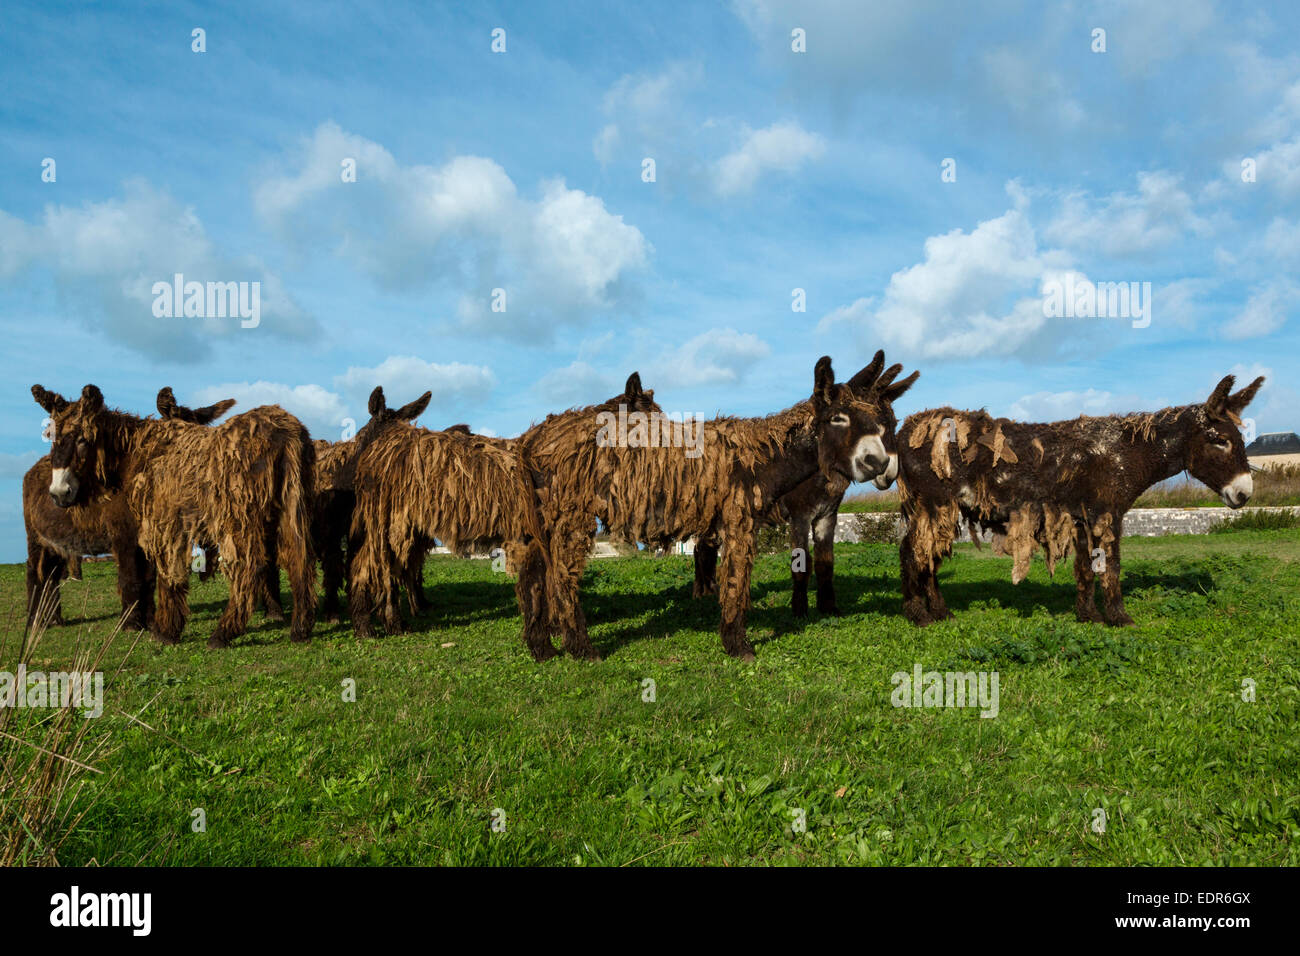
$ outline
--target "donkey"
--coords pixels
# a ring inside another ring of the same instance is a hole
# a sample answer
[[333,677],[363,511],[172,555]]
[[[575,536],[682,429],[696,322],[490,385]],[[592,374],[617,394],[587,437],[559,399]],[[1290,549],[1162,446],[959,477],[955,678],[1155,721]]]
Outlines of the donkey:
[[[898,435],[904,448],[899,483],[902,512],[908,526],[900,546],[904,615],[917,626],[952,617],[937,586],[937,568],[950,552],[961,521],[966,520],[976,540],[977,526],[994,532],[994,551],[1014,556],[1013,584],[1026,576],[1034,553],[1041,545],[1050,571],[1073,549],[1077,589],[1076,616],[1081,621],[1130,626],[1120,587],[1120,545],[1123,517],[1143,490],[1184,470],[1219,492],[1227,507],[1240,508],[1249,498],[1254,488],[1240,430],[1240,415],[1264,382],[1262,377],[1233,394],[1234,376],[1224,377],[1204,403],[1120,416],[1090,417],[1051,423],[1020,423],[975,412],[941,408],[909,416]],[[1095,584],[1099,573],[1106,603],[1100,613],[1095,604]]]
[[[396,421],[369,438],[355,456],[353,486],[355,498],[349,542],[348,594],[353,631],[360,637],[373,637],[371,615],[378,609],[387,633],[399,633],[404,627],[396,602],[399,585],[423,598],[420,576],[425,554],[435,538],[456,551],[505,547],[508,562],[517,567],[544,560],[537,542],[539,528],[531,486],[515,450],[515,441],[470,434],[467,428],[437,432]],[[520,606],[534,608],[529,618],[545,620],[541,593],[516,589]],[[414,598],[410,599],[413,615],[419,609]]]
[[[154,568],[140,551],[129,520],[123,520],[124,499],[119,495],[91,500],[81,509],[62,509],[50,497],[52,470],[48,454],[33,465],[23,478],[23,507],[27,544],[26,587],[29,625],[33,623],[42,599],[48,605],[51,625],[63,625],[59,585],[65,578],[80,579],[81,555],[112,553],[118,570],[117,583],[126,628],[138,630],[150,626],[153,613]],[[206,426],[236,404],[232,398],[208,406],[194,409],[175,404],[162,416]],[[69,404],[62,397],[36,386],[32,392],[38,404],[52,416]]]
[[[834,541],[840,505],[851,483],[840,473],[828,477],[818,472],[783,496],[765,518],[764,525],[787,524],[792,555],[803,554],[803,562],[792,562],[792,613],[801,618],[808,616],[808,594],[809,574],[806,561],[810,532],[813,546],[812,554],[817,583],[816,599],[818,612],[839,617],[834,585]],[[717,593],[716,572],[718,553],[717,542],[701,540],[696,543],[694,554],[695,580],[693,596],[702,597]],[[887,490],[897,477],[898,461],[895,434],[896,422],[891,404],[881,411],[887,422],[885,444],[890,456],[890,467],[872,481],[880,490]],[[896,363],[875,381],[877,390],[888,387],[904,368]],[[874,377],[881,371],[874,361],[858,375]],[[883,352],[876,356],[883,365]]]
[[291,639],[309,641],[315,614],[315,570],[309,532],[315,454],[306,427],[278,406],[257,407],[213,428],[197,428],[183,421],[145,419],[106,407],[99,387],[87,384],[76,402],[57,401],[50,492],[55,504],[79,514],[93,501],[117,497],[126,500],[119,517],[135,535],[146,558],[157,566],[158,605],[151,631],[162,643],[178,643],[188,614],[189,550],[192,541],[213,542],[220,548],[223,570],[230,581],[230,599],[207,645],[222,648],[244,631],[256,599],[264,590],[269,541],[274,540],[289,573],[294,602]]
[[[502,439],[474,434],[462,423],[439,432],[404,425],[385,432],[357,455],[355,486],[357,500],[349,543],[349,594],[353,627],[358,636],[371,636],[371,613],[379,609],[387,632],[396,633],[404,627],[397,606],[397,590],[404,573],[408,591],[420,588],[418,572],[430,545],[438,539],[456,552],[502,548],[506,571],[515,575],[516,599],[524,621],[523,642],[539,662],[557,653],[549,639],[549,615],[546,600],[546,560],[532,479],[518,455],[519,439]],[[623,393],[607,401],[606,406],[628,405],[640,409],[653,408],[653,391],[642,391],[638,374],[632,373]]]
[[890,428],[887,407],[910,387],[918,373],[878,391],[875,380],[880,365],[868,366],[850,383],[836,385],[829,356],[816,363],[812,399],[765,418],[718,418],[707,422],[673,422],[670,444],[690,447],[657,447],[666,417],[626,414],[627,440],[611,440],[609,407],[569,411],[534,426],[519,441],[537,493],[549,557],[547,595],[551,630],[563,633],[563,648],[577,658],[600,659],[589,638],[579,596],[580,579],[594,539],[597,516],[601,516],[612,534],[656,546],[692,537],[724,543],[720,594],[722,643],[726,653],[749,661],[755,658],[745,630],[756,527],[776,501],[816,473],[858,481],[872,480],[892,467],[885,437]]
[[[346,565],[344,543],[348,536],[356,500],[354,484],[357,457],[366,446],[390,427],[411,422],[425,411],[431,399],[431,392],[427,391],[417,399],[397,409],[388,409],[383,387],[376,387],[371,393],[368,404],[370,419],[351,439],[337,442],[315,441],[317,457],[315,506],[313,516],[312,537],[323,571],[324,598],[322,608],[328,620],[337,620],[340,612],[338,595],[343,586]],[[419,584],[423,563],[423,554],[416,557],[404,573],[413,614],[426,608],[428,603]]]

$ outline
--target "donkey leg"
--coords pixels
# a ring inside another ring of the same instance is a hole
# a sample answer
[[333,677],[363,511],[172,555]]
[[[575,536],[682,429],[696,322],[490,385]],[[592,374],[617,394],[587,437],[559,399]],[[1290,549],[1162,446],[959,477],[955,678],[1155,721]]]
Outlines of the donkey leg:
[[1099,623],[1104,620],[1096,606],[1095,599],[1096,575],[1092,568],[1092,556],[1089,550],[1089,539],[1081,527],[1076,530],[1074,550],[1074,571],[1076,582],[1076,617],[1078,621],[1088,623]]
[[374,547],[374,535],[366,532],[360,514],[354,516],[353,526],[350,532],[347,548],[348,559],[346,581],[346,592],[353,631],[358,638],[367,639],[375,636],[372,620],[376,602],[375,584],[382,571],[375,566]]
[[808,587],[810,575],[808,568],[808,549],[811,524],[808,515],[801,513],[792,513],[790,517],[789,530],[789,542],[791,550],[792,598],[792,611],[795,617],[805,619],[808,615]]
[[26,570],[27,621],[29,626],[35,624],[39,616],[43,616],[49,626],[60,626],[64,624],[61,612],[61,584],[67,573],[66,561],[58,554],[45,548],[29,536]]
[[1125,609],[1120,584],[1121,563],[1120,558],[1120,538],[1122,530],[1120,523],[1116,522],[1114,529],[1114,538],[1105,545],[1106,565],[1101,577],[1101,582],[1104,599],[1103,615],[1107,624],[1111,626],[1130,626],[1136,624]]
[[923,571],[922,578],[925,589],[926,598],[931,618],[935,621],[948,620],[954,616],[947,606],[938,586],[937,574],[942,558],[936,555],[932,567],[927,571]]
[[723,519],[725,549],[723,555],[719,593],[721,616],[720,634],[724,649],[729,655],[747,661],[755,660],[755,653],[746,636],[746,618],[751,599],[750,586],[755,544],[755,520],[740,489],[735,489],[724,506]]
[[293,603],[290,639],[294,642],[306,642],[311,640],[316,611],[315,580],[315,563],[300,542],[298,547],[282,547],[280,553],[286,558]]
[[602,659],[590,640],[580,597],[580,581],[595,535],[595,521],[585,514],[565,513],[554,522],[550,536],[551,561],[547,591],[547,598],[552,624],[563,634],[562,649],[574,657],[596,661]]
[[842,615],[837,605],[834,584],[834,536],[837,525],[837,513],[821,516],[813,525],[814,567],[817,583],[817,609],[822,613],[837,616]]
[[405,568],[408,599],[412,616],[430,611],[433,605],[426,595],[423,586],[423,572],[427,551],[425,544],[420,540],[413,549]]
[[152,629],[155,615],[155,596],[158,580],[158,575],[156,565],[142,549],[136,549],[136,556],[137,564],[142,585],[140,591],[140,610],[143,617],[145,629]]
[[[142,630],[150,626],[148,610],[149,600],[145,592],[152,587],[151,576],[153,564],[134,539],[132,538],[113,542],[113,553],[117,567],[118,588],[124,619],[123,629]],[[188,560],[185,561],[185,572],[189,572]],[[175,634],[179,640],[179,629]]]
[[702,538],[697,540],[694,552],[694,564],[695,576],[692,596],[698,598],[717,594],[717,573],[718,550],[716,542],[706,540]]
[[279,554],[274,530],[267,535],[266,550],[267,560],[263,574],[264,584],[263,588],[264,620],[282,624],[285,620],[281,589],[280,572],[278,560],[285,555]]
[[540,544],[534,541],[525,546],[525,552],[519,561],[515,584],[516,596],[523,622],[522,639],[536,661],[540,663],[561,653],[553,644],[550,637],[548,608],[546,597],[545,559]]
[[[900,573],[904,616],[916,626],[925,626],[933,622],[929,609],[928,597],[919,555],[915,520],[909,520],[907,530],[900,545]],[[926,553],[926,560],[938,560],[935,556]]]
[[319,544],[325,596],[322,610],[329,621],[337,621],[342,611],[338,593],[343,592],[343,605],[347,605],[349,592],[347,585],[350,562],[354,545],[350,535],[350,519],[353,511],[349,507],[341,514],[331,510],[325,517],[321,532],[313,536],[313,545]]
[[208,648],[226,647],[246,630],[258,597],[266,594],[266,564],[269,558],[265,551],[267,539],[262,530],[244,536],[244,540],[235,542],[236,558],[230,561],[227,575],[229,582],[229,596],[227,604],[208,642]]
[[178,561],[176,556],[163,556],[164,562],[157,565],[157,583],[158,599],[151,632],[155,639],[164,644],[178,644],[189,614],[188,597],[190,570],[186,554],[182,550]]

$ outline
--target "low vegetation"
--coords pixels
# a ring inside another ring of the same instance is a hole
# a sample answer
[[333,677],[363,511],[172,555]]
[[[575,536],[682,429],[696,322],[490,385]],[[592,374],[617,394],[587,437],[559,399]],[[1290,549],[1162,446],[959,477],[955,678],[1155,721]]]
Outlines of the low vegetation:
[[[942,579],[957,619],[916,630],[901,617],[897,548],[881,543],[837,547],[840,618],[793,619],[786,559],[758,558],[749,627],[759,658],[747,665],[716,652],[717,602],[691,599],[692,559],[648,554],[591,562],[584,585],[593,641],[606,660],[596,664],[561,657],[538,666],[521,645],[512,582],[487,562],[431,557],[425,579],[434,607],[409,634],[361,642],[343,625],[320,624],[310,645],[290,645],[280,624],[257,623],[228,650],[207,650],[204,640],[227,597],[221,577],[193,587],[194,616],[179,647],[118,638],[100,663],[107,675],[104,717],[86,721],[79,759],[105,772],[83,774],[61,805],[61,864],[836,864],[1300,864],[1300,745],[1294,732],[1300,717],[1300,530],[1126,540],[1124,580],[1135,628],[1076,624],[1073,581],[1036,564],[1018,587],[1008,582],[1009,560],[960,544]],[[112,565],[97,563],[64,592],[68,627],[51,629],[29,655],[34,666],[64,666],[113,632],[118,614]],[[891,707],[892,674],[924,669],[999,673],[999,716],[985,720],[973,709]],[[23,568],[0,566],[0,607],[21,616]],[[46,830],[28,853],[55,842]]]

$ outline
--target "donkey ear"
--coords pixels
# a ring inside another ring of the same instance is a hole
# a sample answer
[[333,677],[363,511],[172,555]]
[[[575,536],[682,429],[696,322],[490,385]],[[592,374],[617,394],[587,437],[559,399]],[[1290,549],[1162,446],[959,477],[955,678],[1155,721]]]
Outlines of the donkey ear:
[[399,409],[395,414],[395,417],[400,420],[407,421],[413,420],[425,411],[431,399],[431,391],[426,391],[421,397]]
[[882,389],[879,393],[882,400],[892,405],[901,396],[912,386],[919,377],[919,370],[897,382]]
[[193,410],[194,420],[199,424],[208,424],[220,417],[237,403],[234,398],[221,401],[205,407],[201,407]]
[[31,389],[34,398],[37,404],[50,414],[55,414],[64,410],[70,403],[59,394],[48,390],[36,383]]
[[[885,357],[883,350],[878,350],[870,363],[853,376],[847,384],[856,391],[864,392],[870,389],[877,379],[884,365]],[[901,364],[896,370],[902,371]]]
[[103,408],[104,402],[102,393],[98,387],[92,384],[87,384],[83,389],[80,400],[86,410],[93,412]]
[[159,390],[156,400],[156,408],[162,418],[167,419],[177,417],[178,405],[174,395],[173,390],[169,385]]
[[897,376],[903,369],[903,365],[899,363],[891,366],[874,382],[873,386],[877,393],[881,392],[891,384]]
[[470,427],[466,424],[455,424],[443,430],[447,433],[468,435],[472,434]]
[[823,356],[816,363],[814,375],[814,385],[813,398],[815,406],[822,407],[828,405],[832,399],[835,383],[831,357]]
[[369,398],[368,408],[369,414],[373,417],[377,415],[386,409],[386,401],[382,386],[376,386]]
[[1228,397],[1226,401],[1226,406],[1229,411],[1240,413],[1255,397],[1265,380],[1263,376],[1259,376],[1249,385]]
[[631,399],[635,399],[643,393],[643,389],[640,377],[639,372],[635,371],[627,378],[624,391],[625,396]]
[[1213,417],[1225,417],[1229,395],[1235,380],[1234,376],[1228,375],[1220,381],[1204,404],[1207,413]]

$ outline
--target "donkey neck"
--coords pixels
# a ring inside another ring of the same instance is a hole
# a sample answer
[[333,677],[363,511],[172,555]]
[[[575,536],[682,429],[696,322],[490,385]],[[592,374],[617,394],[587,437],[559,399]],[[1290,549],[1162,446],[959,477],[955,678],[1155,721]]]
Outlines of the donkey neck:
[[754,474],[767,502],[773,501],[790,491],[815,474],[820,468],[818,445],[810,423],[801,420],[800,405],[768,419],[755,420],[768,426],[761,446],[764,452],[754,466]]
[[1126,504],[1131,505],[1146,489],[1159,482],[1172,477],[1185,469],[1188,430],[1195,424],[1195,409],[1189,405],[1151,414],[1150,427],[1136,427],[1122,454],[1134,484],[1126,490]]
[[127,413],[113,412],[105,429],[104,450],[105,460],[104,491],[110,493],[120,492],[125,484],[123,476],[133,472],[136,458],[149,455],[147,444],[150,433],[149,424],[158,420],[141,418]]

